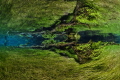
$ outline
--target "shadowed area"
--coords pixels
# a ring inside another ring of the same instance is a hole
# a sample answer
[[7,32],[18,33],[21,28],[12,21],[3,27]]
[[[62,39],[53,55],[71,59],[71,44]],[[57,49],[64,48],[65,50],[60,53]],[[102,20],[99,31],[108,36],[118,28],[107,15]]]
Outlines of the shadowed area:
[[97,42],[97,41],[110,42],[120,43],[119,39],[120,41],[120,36],[116,34],[110,33],[100,33],[100,31],[98,30],[93,31],[95,30],[85,30],[87,31],[83,31],[79,32],[79,35],[81,35],[81,38],[79,39],[79,43],[86,43],[90,40]]

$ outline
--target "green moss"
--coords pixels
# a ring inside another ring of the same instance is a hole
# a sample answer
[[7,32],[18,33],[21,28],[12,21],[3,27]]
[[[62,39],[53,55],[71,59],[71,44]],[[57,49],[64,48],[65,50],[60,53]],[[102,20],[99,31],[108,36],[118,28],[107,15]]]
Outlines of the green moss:
[[[101,54],[96,53],[90,56],[92,59],[91,61],[81,65],[75,62],[74,58],[76,58],[76,55],[74,55],[74,52],[71,48],[67,51],[57,50],[56,53],[51,51],[47,50],[33,49],[27,49],[11,47],[0,47],[0,79],[3,80],[40,80],[38,79],[45,80],[95,80],[119,80],[120,78],[120,49],[119,51],[120,47],[119,45],[108,45],[103,49]],[[62,15],[61,9],[62,10],[64,7],[64,10],[66,5],[67,9],[70,8],[68,4],[61,3],[62,6],[56,5],[59,6],[54,9],[54,6],[57,3],[53,1],[52,4],[50,1],[50,5],[44,1],[42,2],[44,3],[38,3],[38,5],[44,6],[41,4],[48,4],[46,8],[49,8],[50,10],[39,8],[39,6],[35,8],[36,3],[34,6],[32,2],[37,3],[37,1],[29,0],[31,2],[26,4],[29,4],[27,5],[23,5],[26,3],[22,3],[20,2],[22,1],[18,0],[14,2],[14,6],[12,9],[12,13],[14,17],[13,17],[7,25],[7,28],[6,25],[0,24],[1,26],[0,30],[1,29],[3,28],[3,30],[6,29],[4,28],[16,30],[33,31],[41,26],[38,25],[44,25],[45,23],[45,27],[46,27],[51,24],[56,20]],[[119,0],[98,0],[101,2],[95,3],[98,5],[103,7],[104,8],[100,10],[103,15],[101,16],[104,17],[107,22],[106,23],[96,27],[92,28],[94,30],[100,30],[107,33],[115,33],[119,34],[119,14]],[[77,32],[84,30],[87,30],[87,26],[79,25],[74,25],[75,28]],[[33,20],[30,17],[30,16],[35,17],[37,17],[37,13],[43,15],[45,12],[46,10],[46,12],[45,16],[41,19],[38,18]],[[51,11],[52,10],[55,15],[53,20],[52,16],[51,18],[46,17]],[[72,58],[68,58],[61,56],[57,53],[64,53],[68,56]],[[79,49],[83,49],[89,46],[91,45],[82,45],[82,48],[79,47]],[[91,47],[94,49],[99,44],[93,44]],[[38,9],[42,9],[43,13],[35,12],[34,11],[40,10]],[[91,18],[95,16],[96,16],[97,13],[93,13]],[[29,10],[31,14],[28,16]],[[114,20],[113,20],[115,17],[117,16],[118,17]],[[24,21],[29,22],[24,24]],[[48,7],[52,5],[53,8]],[[61,13],[59,16],[57,13]],[[36,26],[35,28],[34,24],[35,22]],[[107,20],[109,19],[113,19],[111,20]],[[46,21],[47,25],[44,21]],[[50,20],[50,24],[48,23]],[[33,22],[33,24],[29,23]],[[84,52],[87,50],[86,48]],[[63,32],[65,29],[64,27]],[[17,14],[20,13],[20,15]],[[73,26],[69,26],[72,27],[74,27]],[[97,50],[94,51],[97,52]],[[24,7],[19,7],[22,6]],[[24,26],[21,25],[23,24]]]
[[[31,79],[56,79],[71,78],[75,76],[71,73],[75,72],[72,70],[72,66],[74,67],[74,65],[69,65],[75,61],[71,59],[67,60],[68,59],[66,59],[55,53],[47,50],[41,50],[27,49],[11,48],[0,48],[0,51],[6,53],[10,54],[8,55],[10,56],[6,56],[6,61],[0,61],[0,79],[5,80],[13,79],[13,80],[15,79],[20,80],[20,79],[24,80]],[[63,65],[64,61],[67,63],[68,62],[70,61],[68,60],[70,60],[71,61],[70,64],[65,65]],[[66,69],[66,68],[68,68],[67,72]],[[60,64],[57,63],[61,62],[60,63]],[[66,77],[64,76],[65,74],[66,76]],[[65,68],[60,68],[63,67]],[[69,72],[69,76],[68,74]],[[14,73],[14,77],[13,75]],[[7,51],[4,51],[5,50]],[[54,66],[51,66],[52,65]],[[62,76],[64,77],[61,77]]]
[[[43,27],[49,27],[53,24],[54,24],[56,20],[57,20],[63,15],[67,12],[68,13],[72,13],[73,10],[75,5],[75,1],[67,2],[59,0],[61,1],[50,1],[40,0],[42,1],[34,0],[36,1],[30,0],[25,0],[24,2],[19,0],[13,1],[11,0],[10,1],[12,1],[12,5],[13,5],[9,11],[4,11],[3,15],[4,14],[12,13],[10,14],[12,15],[7,15],[8,17],[6,18],[11,17],[8,19],[10,20],[5,23],[7,23],[5,27],[6,27],[7,31],[8,29],[12,31],[14,30],[19,31],[33,31],[37,29],[41,29]],[[4,0],[2,1],[4,1],[8,2],[9,1]],[[7,16],[3,16],[4,19]],[[4,7],[7,5],[2,6]],[[73,6],[68,6],[71,5]],[[3,10],[2,11],[3,13]]]
[[73,58],[69,58],[61,57],[60,55],[48,50],[30,49],[16,48],[4,47],[0,47],[0,57],[3,53],[7,55],[2,58],[7,60],[1,60],[0,63],[0,79],[5,80],[11,80],[9,79],[15,80],[15,79],[19,80],[40,79],[46,79],[59,80],[64,79],[73,80],[77,79],[77,80],[81,79],[82,80],[92,80],[90,79],[99,80],[119,80],[120,71],[119,66],[120,68],[119,60],[120,62],[120,52],[119,50],[120,46],[116,45],[112,45],[111,47],[110,45],[105,47],[103,52],[98,56],[100,58],[97,60],[92,60],[92,61],[81,65],[75,62]]
[[[81,23],[90,24],[94,25],[100,23],[101,20],[102,22],[102,17],[100,13],[96,10],[86,7],[84,7],[83,10],[80,10],[84,12],[83,13],[76,17],[76,20]],[[100,20],[100,18],[101,18],[101,19]]]

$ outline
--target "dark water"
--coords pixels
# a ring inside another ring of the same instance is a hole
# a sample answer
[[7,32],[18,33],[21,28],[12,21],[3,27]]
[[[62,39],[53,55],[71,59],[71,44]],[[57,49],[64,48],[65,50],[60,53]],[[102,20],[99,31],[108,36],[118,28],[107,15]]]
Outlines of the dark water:
[[[45,40],[42,36],[41,34],[37,34],[36,32],[36,34],[30,33],[9,33],[9,34],[7,33],[5,34],[1,34],[0,37],[0,46],[16,46],[14,47],[21,46],[34,46],[41,45],[41,43]],[[81,37],[79,40],[79,43],[86,43],[90,40],[94,41],[98,42],[96,41],[111,42],[120,43],[120,36],[115,34],[109,33],[100,33],[100,31],[92,31],[88,30],[90,31],[83,31],[79,32],[79,33]],[[59,35],[54,39],[58,41],[56,42],[64,41],[66,39],[64,35]]]
[[115,34],[111,33],[100,33],[99,29],[98,31],[94,31],[88,30],[87,31],[83,31],[79,32],[79,35],[81,35],[81,38],[79,39],[79,43],[86,43],[90,40],[97,42],[97,41],[110,42],[120,43],[120,35]]

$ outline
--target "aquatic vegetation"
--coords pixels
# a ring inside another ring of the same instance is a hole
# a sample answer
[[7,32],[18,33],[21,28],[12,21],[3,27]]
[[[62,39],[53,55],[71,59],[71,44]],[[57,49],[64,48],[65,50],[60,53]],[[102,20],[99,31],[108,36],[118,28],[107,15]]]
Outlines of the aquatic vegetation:
[[[120,49],[119,51],[120,46],[113,43],[105,43],[100,41],[96,42],[90,41],[86,43],[77,43],[82,36],[78,34],[78,32],[88,30],[94,30],[96,31],[87,35],[92,36],[93,33],[98,35],[105,32],[108,33],[104,36],[112,35],[107,38],[116,37],[112,34],[116,32],[118,36],[120,32],[119,27],[119,0],[84,0],[80,0],[85,3],[83,7],[79,9],[76,18],[74,17],[75,15],[71,14],[72,13],[75,6],[75,1],[67,0],[68,1],[60,0],[55,1],[51,0],[50,1],[46,0],[27,0],[23,1],[17,0],[16,1],[10,0],[3,0],[3,2],[6,1],[5,5],[1,6],[0,7],[0,18],[5,20],[0,21],[3,24],[0,24],[0,31],[5,30],[5,34],[9,31],[15,31],[30,32],[35,31],[33,32],[44,30],[42,36],[46,39],[41,43],[48,48],[37,48],[37,47],[33,49],[29,47],[25,48],[8,47],[8,46],[4,47],[0,47],[0,79],[3,80],[39,80],[95,80],[120,80]],[[40,38],[34,41],[33,39],[30,41],[37,42],[34,44],[40,44],[42,39]],[[65,16],[66,14],[66,19],[60,20],[61,16]],[[28,38],[32,37],[29,34],[24,36]],[[54,28],[50,29],[53,24],[55,24]],[[7,17],[3,16],[10,12]],[[4,13],[1,14],[2,9]],[[75,18],[75,21],[71,20]],[[81,62],[83,64],[77,64]],[[71,15],[68,15],[70,12]],[[55,39],[59,38],[60,40]]]
[[[18,48],[8,47],[0,47],[0,56],[3,55],[2,58],[1,60],[0,58],[0,79],[4,80],[15,79],[19,80],[36,79],[48,79],[57,80],[61,79],[76,80],[74,79],[80,80],[78,79],[85,80],[93,79],[100,80],[98,79],[105,80],[119,80],[120,76],[118,75],[120,75],[119,70],[120,72],[119,58],[120,60],[120,52],[119,50],[120,46],[116,45],[108,45],[110,46],[106,46],[100,55],[98,55],[98,58],[100,59],[94,59],[87,63],[83,64],[79,64],[75,62],[73,58],[70,58],[62,57],[58,54],[57,53],[59,50],[55,52],[47,50],[31,49],[27,49],[21,48],[23,49]],[[63,53],[62,51],[59,53]],[[64,52],[65,54],[65,51]]]
[[103,45],[101,41],[95,42],[90,41],[86,44],[79,44],[75,46],[72,47],[72,49],[73,49],[75,54],[76,54],[78,58],[77,61],[80,63],[84,63],[91,60],[92,59],[94,59],[99,56],[102,50]]
[[[54,25],[54,22],[67,12],[68,13],[72,13],[75,5],[75,1],[70,2],[60,1],[62,0],[58,1],[57,1],[40,0],[40,1],[34,0],[36,1],[32,0],[26,0],[23,2],[24,1],[15,0],[17,1],[9,0],[1,0],[0,2],[6,3],[10,3],[10,5],[5,4],[5,5],[0,6],[2,10],[2,15],[0,15],[1,16],[5,19],[6,18],[10,20],[8,21],[4,21],[1,23],[5,22],[6,24],[5,28],[10,30],[11,31],[15,30],[18,31],[34,31],[38,29],[40,29],[44,27],[50,27],[53,23]],[[8,5],[8,8],[5,9],[5,7],[7,7]],[[3,25],[0,27],[3,27],[4,29]],[[13,5],[12,6],[12,7],[9,6]],[[10,15],[7,14],[9,13]],[[59,4],[60,3],[62,4]],[[69,6],[70,5],[72,6]],[[7,10],[8,9],[10,10]]]

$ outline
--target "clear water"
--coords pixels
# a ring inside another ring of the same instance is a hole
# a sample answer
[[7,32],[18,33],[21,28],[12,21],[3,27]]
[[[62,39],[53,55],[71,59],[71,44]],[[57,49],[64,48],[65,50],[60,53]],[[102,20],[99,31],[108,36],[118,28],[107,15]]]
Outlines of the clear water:
[[43,37],[39,35],[40,36],[36,35],[33,35],[29,33],[19,33],[15,34],[17,33],[13,34],[14,33],[10,34],[1,34],[0,37],[0,46],[31,46],[40,45],[44,39],[45,38],[41,38]]
[[[17,47],[22,46],[34,46],[41,45],[41,43],[45,40],[42,36],[41,34],[24,33],[10,33],[8,34],[0,34],[0,46],[13,46]],[[119,35],[111,34],[113,33],[108,33],[107,32],[107,36],[103,36],[106,35],[105,33],[103,34],[97,34],[96,32],[92,31],[82,31],[78,33],[80,34],[78,35],[81,35],[81,38],[79,39],[79,43],[86,43],[90,40],[94,41],[98,41],[111,42],[120,43],[120,37]],[[65,40],[65,36],[64,35],[60,35],[55,38],[55,40],[59,41],[57,42]]]

